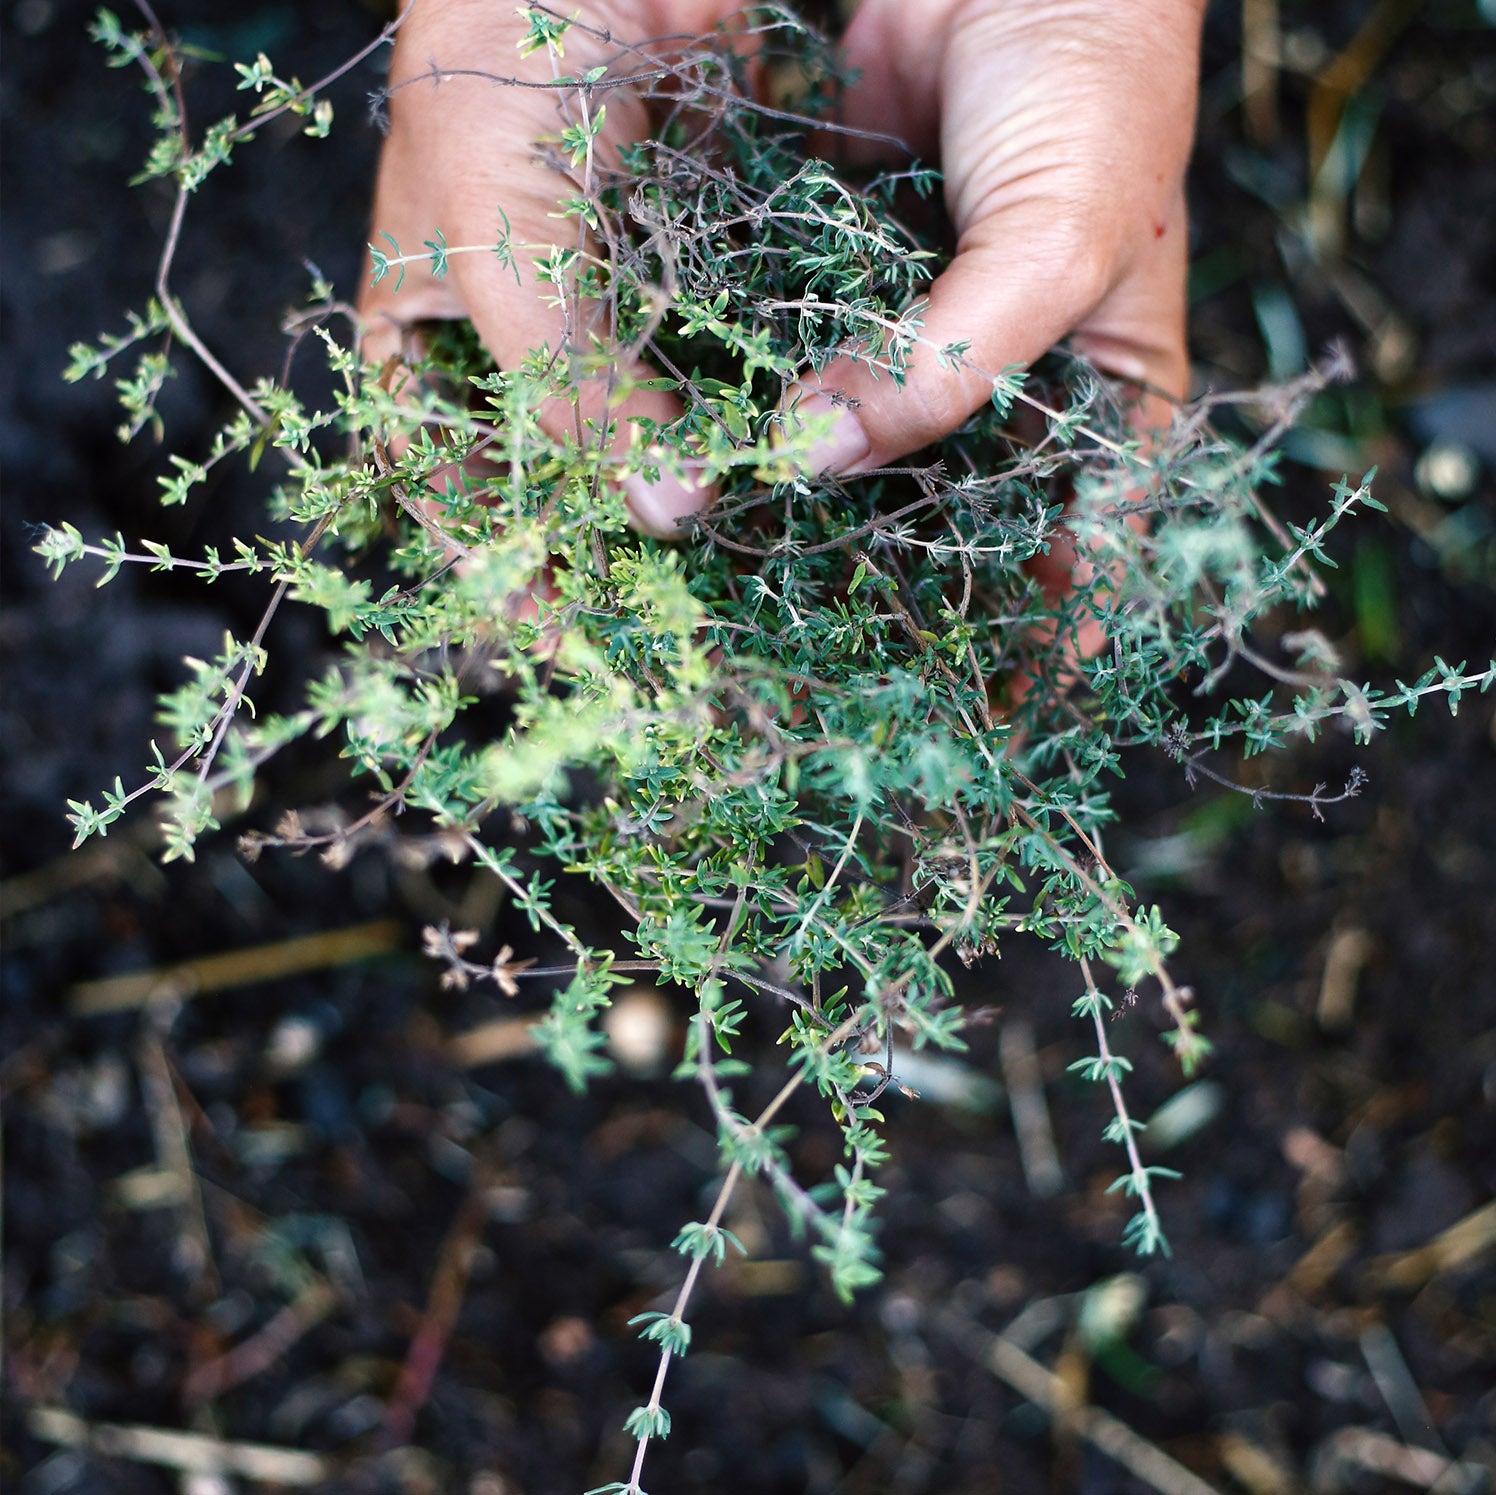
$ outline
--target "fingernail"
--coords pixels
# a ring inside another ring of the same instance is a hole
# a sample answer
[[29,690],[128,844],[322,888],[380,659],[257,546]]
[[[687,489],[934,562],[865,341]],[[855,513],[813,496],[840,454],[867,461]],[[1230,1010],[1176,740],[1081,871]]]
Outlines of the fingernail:
[[677,538],[682,532],[682,521],[704,508],[710,497],[709,485],[661,468],[657,480],[651,481],[642,473],[631,473],[622,480],[626,502],[642,529],[660,538]]
[[793,397],[787,412],[786,430],[790,435],[812,423],[822,424],[829,418],[831,428],[813,442],[804,460],[805,471],[813,475],[828,471],[840,474],[848,473],[869,455],[870,442],[860,422],[850,408],[836,403],[825,393],[800,386],[798,398]]

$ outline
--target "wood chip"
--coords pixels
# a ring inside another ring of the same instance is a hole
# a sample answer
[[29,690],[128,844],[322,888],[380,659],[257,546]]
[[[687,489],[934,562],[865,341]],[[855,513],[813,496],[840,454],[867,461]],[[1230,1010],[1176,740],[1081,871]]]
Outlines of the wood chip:
[[492,1021],[454,1037],[448,1045],[448,1056],[454,1064],[462,1068],[472,1068],[491,1063],[528,1056],[539,1048],[533,1033],[538,1020],[532,1017],[507,1017]]
[[1323,1031],[1337,1033],[1347,1031],[1353,1022],[1356,994],[1361,973],[1373,950],[1373,940],[1364,929],[1352,926],[1337,929],[1332,936],[1326,958],[1316,1009],[1316,1021]]

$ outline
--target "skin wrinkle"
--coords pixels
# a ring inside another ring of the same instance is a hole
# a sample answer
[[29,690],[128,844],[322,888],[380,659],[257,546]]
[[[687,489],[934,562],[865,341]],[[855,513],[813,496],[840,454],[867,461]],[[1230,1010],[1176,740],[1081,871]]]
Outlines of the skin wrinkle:
[[[1003,208],[1002,192],[1007,183],[1037,174],[1051,177],[1059,189],[1051,197],[1083,208],[1096,221],[1107,222],[1101,211],[1137,201],[1137,181],[1148,176],[1132,158],[1139,131],[1135,115],[1117,119],[1107,130],[1094,132],[1094,138],[1076,139],[1077,135],[1091,136],[1075,119],[1057,116],[1052,102],[1041,89],[1019,84],[1020,102],[991,125],[1003,149],[971,153],[953,129],[945,142],[946,158],[958,162],[973,160],[971,173],[957,169],[949,175],[949,198],[954,213],[966,221]],[[1074,65],[1079,73],[1094,67],[1094,60],[1077,54]],[[1037,163],[1015,179],[1011,174],[1016,164],[1028,159]],[[1153,216],[1154,202],[1139,204],[1138,217]],[[979,74],[972,76],[969,92],[977,92],[984,82]],[[962,109],[959,104],[951,111],[968,119],[976,106]],[[989,188],[977,186],[982,176],[997,178]],[[1166,163],[1172,172],[1183,169],[1182,160]],[[1167,194],[1160,193],[1159,208]]]

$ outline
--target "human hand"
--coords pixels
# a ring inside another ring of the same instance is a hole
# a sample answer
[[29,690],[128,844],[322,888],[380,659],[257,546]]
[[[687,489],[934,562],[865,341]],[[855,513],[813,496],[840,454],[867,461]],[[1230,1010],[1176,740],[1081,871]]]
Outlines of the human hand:
[[[625,42],[663,35],[693,37],[711,30],[738,7],[732,0],[586,0],[563,39],[564,58],[556,65],[544,49],[522,58],[518,46],[530,28],[511,6],[491,0],[418,0],[398,34],[391,69],[390,126],[377,177],[371,237],[387,234],[408,254],[440,229],[449,245],[490,245],[499,239],[505,214],[519,278],[490,253],[452,254],[448,275],[437,279],[429,263],[411,263],[398,290],[396,274],[365,285],[359,307],[364,326],[363,357],[376,364],[403,352],[412,323],[467,316],[501,369],[515,369],[533,349],[585,345],[590,327],[568,325],[569,310],[549,304],[534,265],[558,241],[575,243],[575,224],[558,219],[559,200],[575,195],[578,183],[538,158],[534,142],[567,124],[562,105],[575,103],[576,91],[549,88],[557,70],[574,77],[615,57],[620,49],[592,32],[608,32]],[[633,438],[635,417],[665,423],[681,415],[681,405],[669,392],[641,389],[610,399],[609,381],[596,376],[582,383],[577,404],[552,400],[540,412],[541,425],[557,440],[577,430],[577,421],[615,421],[614,452],[623,453]],[[629,507],[640,528],[662,535],[675,534],[678,520],[703,506],[710,494],[664,471],[654,484],[633,473],[623,482]],[[607,117],[597,147],[603,166],[616,167],[619,147],[648,135],[645,104],[626,87],[606,92]],[[621,373],[648,379],[655,371],[638,365]],[[599,309],[580,308],[583,320]]]
[[[847,474],[882,466],[955,430],[991,396],[992,377],[1008,366],[1029,364],[1064,337],[1099,366],[1166,397],[1182,397],[1188,377],[1184,335],[1187,235],[1183,183],[1195,119],[1201,0],[863,0],[844,41],[848,61],[862,76],[846,97],[845,124],[897,136],[942,165],[947,203],[959,237],[955,259],[931,286],[928,311],[902,387],[847,357],[804,383],[799,413],[834,416],[831,433],[818,450],[819,468]],[[961,367],[942,367],[934,350],[969,342]],[[1156,423],[1167,403],[1152,396],[1139,403],[1143,424]]]
[[[961,368],[941,367],[929,345],[915,351],[903,387],[846,358],[807,383],[802,413],[831,408],[837,421],[815,464],[846,474],[883,464],[951,432],[990,397],[992,374],[1033,360],[1066,335],[1101,366],[1175,397],[1183,392],[1186,241],[1182,180],[1193,128],[1201,0],[931,0],[916,7],[893,0],[863,0],[844,42],[862,77],[847,99],[845,124],[902,137],[943,162],[948,203],[960,235],[957,256],[932,287],[923,333],[926,345],[971,344]],[[530,143],[560,125],[552,61],[542,52],[518,58],[526,23],[479,0],[421,0],[400,33],[392,66],[392,128],[380,165],[372,227],[406,246],[442,228],[451,244],[493,242],[502,205],[519,255],[521,284],[490,255],[454,256],[445,280],[415,264],[397,298],[391,277],[364,292],[365,355],[376,362],[397,350],[414,321],[468,315],[501,367],[514,367],[533,348],[566,337],[565,314],[538,295],[533,259],[556,239],[556,203],[574,186],[536,158]],[[732,0],[591,0],[579,14],[586,26],[624,38],[708,31],[734,10]],[[628,479],[629,505],[643,528],[666,535],[709,496],[664,472],[658,484]],[[649,128],[642,101],[620,88],[612,92],[600,147],[606,161]],[[615,411],[617,448],[630,441],[630,417],[673,420],[681,409],[669,393],[636,389]],[[565,68],[575,74],[607,58],[608,44],[576,27],[567,35]],[[560,436],[576,416],[560,404],[541,413],[543,424]],[[584,419],[600,415],[607,393],[595,383],[581,392]],[[464,73],[436,83],[424,75],[459,62]],[[517,78],[530,87],[497,84],[477,73]]]

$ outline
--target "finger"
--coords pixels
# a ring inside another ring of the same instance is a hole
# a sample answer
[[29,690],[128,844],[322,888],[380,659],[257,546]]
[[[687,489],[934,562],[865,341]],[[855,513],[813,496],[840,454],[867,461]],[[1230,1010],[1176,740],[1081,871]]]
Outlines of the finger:
[[1176,405],[1188,395],[1189,380],[1187,330],[1188,225],[1183,189],[1179,190],[1124,276],[1092,313],[1077,326],[1069,342],[1096,366],[1131,383],[1139,391],[1133,417],[1140,432],[1168,424]]
[[876,366],[853,356],[837,359],[819,376],[804,379],[799,415],[832,415],[831,433],[812,455],[821,467],[849,475],[887,464],[954,431],[993,395],[995,377],[1014,365],[1027,366],[1064,337],[1097,303],[1104,290],[1075,260],[1077,245],[1057,233],[1053,215],[1043,206],[1014,208],[982,221],[963,236],[951,265],[932,284],[916,343],[897,383],[885,355]]
[[[598,307],[548,305],[558,289],[541,281],[535,262],[546,257],[559,233],[555,215],[560,178],[530,158],[497,164],[459,150],[446,165],[462,174],[462,192],[449,200],[440,225],[429,215],[422,220],[403,189],[380,195],[377,224],[404,248],[430,238],[439,225],[451,245],[498,243],[505,230],[496,208],[502,204],[509,219],[514,270],[507,268],[495,254],[452,255],[449,276],[437,281],[426,264],[411,266],[406,285],[396,291],[392,275],[372,288],[365,300],[368,354],[377,358],[399,348],[411,321],[467,315],[500,368],[517,370],[530,354],[545,350],[565,358],[568,346],[591,356],[594,335],[607,344],[609,329],[598,321]],[[541,426],[553,439],[595,443],[611,422],[610,452],[621,458],[636,438],[641,418],[664,427],[681,416],[681,405],[668,391],[636,389],[619,399],[614,388],[652,377],[654,371],[637,362],[614,370],[612,377],[592,376],[580,382],[576,400],[545,401],[538,413]],[[633,473],[624,481],[630,508],[643,527],[656,534],[676,533],[676,521],[701,507],[710,494],[664,470],[654,484]],[[409,178],[414,169],[397,161],[394,170]]]
[[[558,212],[558,203],[586,186],[549,164],[531,143],[564,125],[562,92],[505,85],[492,79],[528,72],[515,58],[516,25],[489,20],[457,38],[439,29],[405,35],[393,66],[392,131],[381,160],[373,220],[376,243],[386,234],[409,257],[440,230],[451,249],[508,243],[510,253],[454,252],[447,258],[448,274],[438,277],[430,260],[414,261],[367,288],[362,299],[366,356],[379,359],[400,348],[412,322],[467,315],[501,368],[514,370],[537,349],[565,359],[576,353],[595,367],[594,337],[610,342],[604,309],[583,304],[540,278],[536,267],[558,242],[595,251]],[[681,415],[681,405],[668,391],[631,388],[654,372],[639,362],[630,362],[579,381],[576,400],[550,400],[537,412],[542,426],[554,439],[606,444],[620,458],[636,440],[640,420],[666,426]],[[624,479],[627,499],[640,526],[659,534],[676,533],[677,521],[703,505],[709,492],[663,469],[652,483],[636,471]],[[602,148],[613,154],[621,141],[638,137],[646,127],[642,104],[624,89],[611,92]],[[600,44],[585,35],[568,43],[566,65],[579,72]],[[534,82],[551,75],[544,55],[527,63]],[[422,75],[446,63],[464,71],[436,82]]]
[[815,146],[847,164],[871,165],[899,159],[899,153],[886,137],[893,136],[916,155],[930,160],[939,147],[939,74],[942,28],[935,19],[910,14],[907,0],[862,0],[841,41],[842,62],[854,78],[841,100],[839,124],[864,135],[817,135]]
[[[910,355],[902,387],[889,372],[849,358],[838,359],[820,377],[803,380],[797,414],[831,416],[831,433],[813,454],[812,463],[847,475],[886,464],[954,431],[993,395],[994,377],[1014,366],[1026,367],[1072,332],[1075,347],[1107,371],[1166,397],[1181,398],[1188,381],[1184,342],[1186,247],[1184,203],[1181,194],[1159,227],[1163,231],[1144,246],[1114,288],[1091,250],[1057,229],[1049,207],[1008,209],[981,223],[965,237],[951,266],[933,283],[918,343]],[[970,344],[958,358],[942,359],[940,350]],[[1166,418],[1167,398],[1146,419]]]
[[[1167,233],[1158,237],[1153,253],[1144,253],[1134,270],[1071,341],[1092,362],[1138,384],[1138,393],[1129,413],[1133,428],[1145,438],[1169,424],[1178,402],[1187,394],[1188,368],[1186,341],[1186,236],[1183,231],[1184,205],[1182,193],[1170,216]],[[1108,637],[1101,619],[1090,614],[1080,620],[1055,649],[1055,628],[1039,630],[1034,641],[1059,689],[1070,689],[1081,677],[1081,662],[1103,651]],[[1083,553],[1066,527],[1052,538],[1048,552],[1034,558],[1027,567],[1053,606],[1074,590],[1092,585],[1096,564]],[[1007,695],[1014,711],[1035,688],[1033,669],[1025,669],[1010,683]],[[1126,523],[1138,530],[1148,527],[1142,514],[1131,514]],[[1120,580],[1114,564],[1102,584],[1102,592]]]

